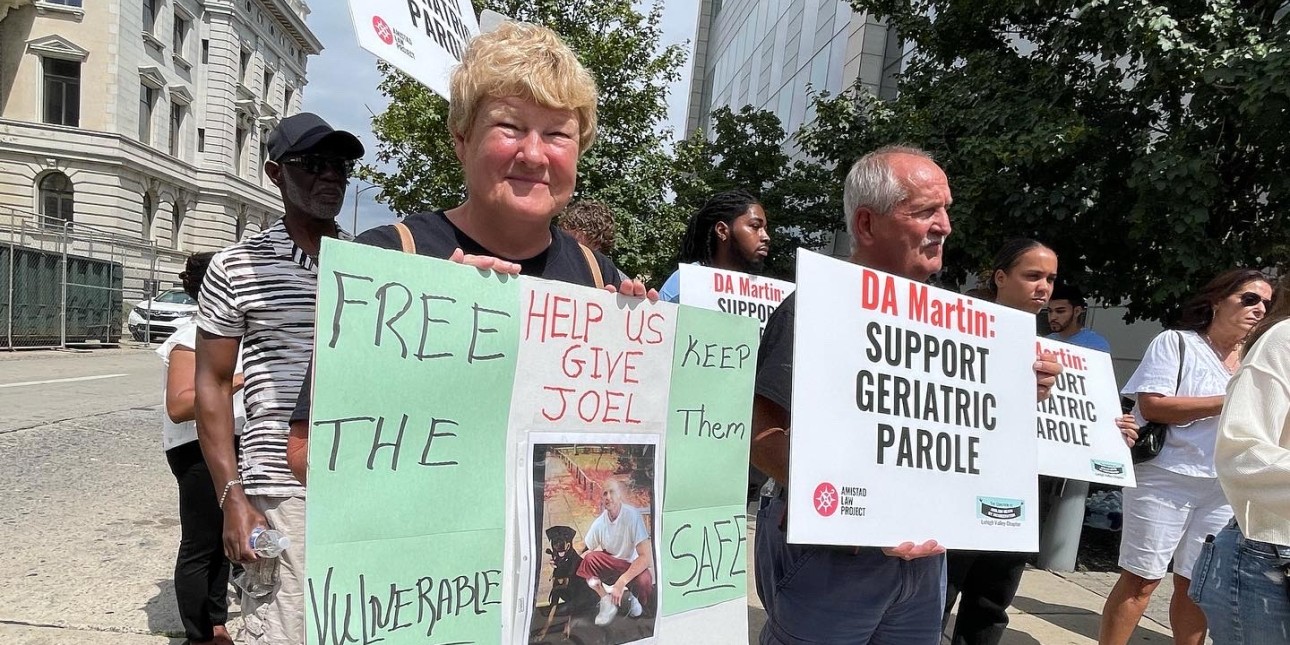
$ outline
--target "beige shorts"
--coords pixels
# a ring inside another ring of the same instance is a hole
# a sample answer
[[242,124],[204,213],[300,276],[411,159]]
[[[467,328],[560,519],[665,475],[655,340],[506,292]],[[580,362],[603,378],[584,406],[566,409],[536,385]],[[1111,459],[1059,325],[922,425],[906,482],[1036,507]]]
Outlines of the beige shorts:
[[290,539],[290,546],[278,557],[279,583],[276,589],[267,596],[257,599],[242,593],[241,604],[244,621],[244,632],[240,641],[248,645],[304,645],[305,639],[304,619],[305,545],[305,497],[270,497],[251,495],[248,500],[264,514],[270,527],[277,530]]

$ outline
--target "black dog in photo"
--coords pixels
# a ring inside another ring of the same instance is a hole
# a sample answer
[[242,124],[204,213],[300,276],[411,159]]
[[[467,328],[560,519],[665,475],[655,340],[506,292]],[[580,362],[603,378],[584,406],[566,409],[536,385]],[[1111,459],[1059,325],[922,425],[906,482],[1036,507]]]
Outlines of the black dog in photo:
[[554,526],[546,529],[546,535],[551,546],[545,551],[551,558],[553,586],[548,599],[553,607],[561,602],[568,605],[566,611],[575,612],[590,608],[598,602],[598,596],[575,574],[582,562],[582,558],[572,544],[577,531],[567,526]]

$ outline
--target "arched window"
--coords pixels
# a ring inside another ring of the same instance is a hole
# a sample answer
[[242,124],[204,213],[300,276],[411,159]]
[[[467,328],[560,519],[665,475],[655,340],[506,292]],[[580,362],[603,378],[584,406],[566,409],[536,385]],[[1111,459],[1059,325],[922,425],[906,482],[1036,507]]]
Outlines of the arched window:
[[142,196],[142,238],[146,241],[151,241],[152,237],[152,232],[155,210],[156,206],[151,194],[145,192]]
[[50,228],[61,228],[65,222],[71,222],[73,218],[75,198],[73,186],[68,176],[60,172],[53,172],[43,177],[38,184],[39,196],[39,212],[41,225]]

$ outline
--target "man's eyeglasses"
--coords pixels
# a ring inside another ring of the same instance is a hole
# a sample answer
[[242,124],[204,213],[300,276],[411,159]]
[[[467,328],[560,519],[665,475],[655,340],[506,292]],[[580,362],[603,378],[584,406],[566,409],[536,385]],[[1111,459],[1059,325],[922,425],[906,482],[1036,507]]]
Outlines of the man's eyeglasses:
[[1261,302],[1264,306],[1265,310],[1270,310],[1272,304],[1271,300],[1263,298],[1259,295],[1253,292],[1246,292],[1240,295],[1240,303],[1242,306],[1247,308],[1255,306]]
[[348,178],[352,175],[356,167],[356,160],[326,155],[303,155],[283,158],[279,163],[294,166],[314,175],[320,175],[329,168],[344,177]]

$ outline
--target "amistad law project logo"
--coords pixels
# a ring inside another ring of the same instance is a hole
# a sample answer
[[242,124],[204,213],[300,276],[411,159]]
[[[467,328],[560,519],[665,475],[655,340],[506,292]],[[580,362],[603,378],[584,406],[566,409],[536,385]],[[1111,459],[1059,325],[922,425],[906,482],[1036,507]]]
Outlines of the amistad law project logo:
[[826,518],[834,515],[864,518],[867,514],[867,508],[861,504],[867,495],[867,489],[863,487],[844,485],[839,489],[831,483],[825,482],[817,486],[813,498],[813,502],[816,512]]
[[977,518],[987,524],[1006,525],[1016,526],[1024,517],[1024,501],[1010,498],[976,497]]
[[1126,469],[1124,464],[1118,462],[1104,461],[1095,459],[1091,461],[1091,466],[1094,472],[1118,478],[1124,478],[1126,474]]
[[372,26],[379,39],[387,46],[392,45],[396,46],[399,51],[410,58],[415,59],[416,57],[415,52],[412,48],[412,41],[407,35],[394,28],[380,16],[378,15],[372,17]]
[[393,45],[395,40],[394,31],[381,16],[373,16],[372,20],[373,28],[380,39],[387,45]]
[[831,484],[827,482],[823,482],[816,487],[813,497],[813,504],[817,513],[825,518],[831,516],[837,511],[839,503],[839,498],[836,488]]

